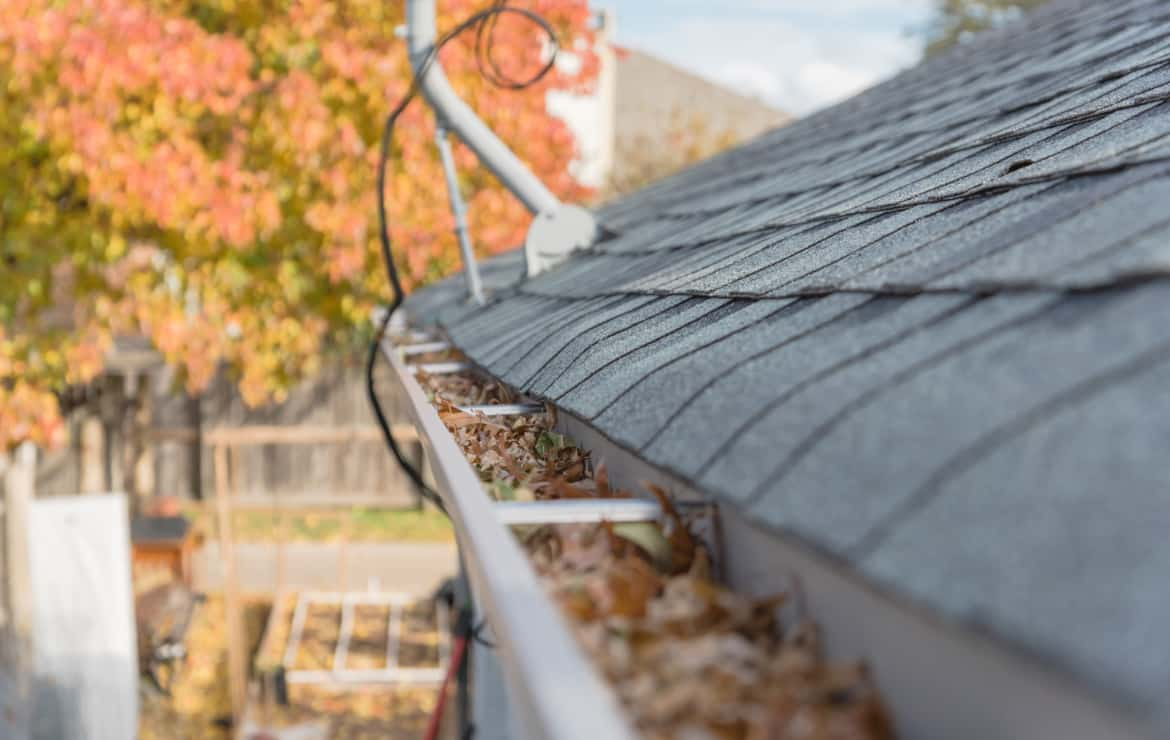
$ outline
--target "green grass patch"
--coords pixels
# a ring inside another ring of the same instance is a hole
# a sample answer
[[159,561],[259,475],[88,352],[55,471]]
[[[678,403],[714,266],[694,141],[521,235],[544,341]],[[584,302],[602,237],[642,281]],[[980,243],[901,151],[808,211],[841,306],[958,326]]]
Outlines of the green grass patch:
[[450,521],[443,513],[432,509],[406,510],[356,508],[351,511],[353,539],[358,540],[371,540],[380,539],[430,541],[453,541],[454,535]]
[[[453,541],[454,535],[449,520],[439,511],[428,509],[353,508],[349,509],[287,509],[280,513],[270,510],[237,510],[233,516],[233,532],[236,542],[276,542],[283,529],[285,542],[327,542],[340,540],[344,534],[352,542],[407,541]],[[216,520],[213,506],[203,510],[194,506],[185,513],[208,538],[217,538]]]

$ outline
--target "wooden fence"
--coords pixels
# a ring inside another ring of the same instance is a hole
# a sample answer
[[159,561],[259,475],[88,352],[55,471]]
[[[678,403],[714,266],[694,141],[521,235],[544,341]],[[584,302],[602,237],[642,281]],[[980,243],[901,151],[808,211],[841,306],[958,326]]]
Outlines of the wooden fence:
[[[278,499],[282,506],[316,507],[337,505],[402,507],[417,505],[413,490],[382,443],[366,398],[363,368],[335,363],[317,377],[294,388],[283,402],[256,408],[246,406],[229,377],[220,376],[198,398],[187,397],[165,369],[155,371],[149,381],[149,425],[136,443],[141,452],[131,464],[127,436],[118,424],[99,418],[102,403],[79,409],[71,416],[71,446],[42,456],[37,484],[39,492],[48,495],[131,488],[122,484],[132,464],[139,498],[168,495],[187,500],[210,499],[215,487],[215,471],[207,439],[208,430],[249,429],[262,430],[274,440],[287,440],[303,434],[327,441],[318,444],[243,444],[241,436],[231,447],[232,484],[240,504],[263,508]],[[415,443],[406,444],[406,452],[417,459],[422,455]],[[121,393],[116,384],[102,392]],[[327,440],[344,438],[344,445]]]

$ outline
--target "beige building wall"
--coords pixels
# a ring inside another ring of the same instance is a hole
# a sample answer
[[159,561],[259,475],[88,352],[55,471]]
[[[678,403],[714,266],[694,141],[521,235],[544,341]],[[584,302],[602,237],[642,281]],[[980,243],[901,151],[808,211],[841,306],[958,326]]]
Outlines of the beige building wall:
[[646,53],[634,50],[619,50],[617,55],[615,115],[617,148],[620,152],[625,143],[649,137],[658,137],[680,123],[700,122],[711,131],[732,134],[740,139],[749,138],[786,123],[791,117],[758,99],[746,96],[709,81]]
[[[644,52],[621,48],[615,44],[617,20],[612,12],[602,11],[596,17],[596,37],[600,68],[596,86],[588,94],[550,93],[547,102],[549,112],[565,121],[577,139],[578,155],[570,173],[582,184],[606,191],[613,186],[647,179],[647,157],[654,160],[650,173],[659,175],[731,143],[749,138],[790,121],[790,116],[758,100],[709,81]],[[581,62],[571,53],[562,54],[559,64],[570,66]],[[692,139],[682,146],[692,151],[665,151],[687,136]]]

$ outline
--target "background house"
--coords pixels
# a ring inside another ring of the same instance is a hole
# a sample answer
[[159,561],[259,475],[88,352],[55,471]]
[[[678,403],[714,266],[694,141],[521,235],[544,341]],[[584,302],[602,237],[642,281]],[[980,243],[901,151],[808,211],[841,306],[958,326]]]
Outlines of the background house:
[[[577,137],[580,157],[574,164],[574,176],[583,184],[600,189],[605,197],[626,192],[791,120],[790,116],[757,98],[746,96],[642,51],[619,46],[614,42],[618,20],[613,11],[598,12],[597,50],[601,66],[595,90],[582,96],[560,92],[549,94],[549,110],[566,121]],[[571,55],[566,55],[566,64],[573,64]]]

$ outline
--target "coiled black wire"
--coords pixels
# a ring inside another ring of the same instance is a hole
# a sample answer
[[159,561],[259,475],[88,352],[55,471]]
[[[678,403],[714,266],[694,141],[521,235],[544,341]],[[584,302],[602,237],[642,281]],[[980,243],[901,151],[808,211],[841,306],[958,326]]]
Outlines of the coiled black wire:
[[[443,47],[469,29],[476,28],[475,55],[479,71],[491,84],[505,89],[520,90],[535,84],[553,68],[559,48],[559,41],[551,24],[533,11],[506,5],[505,0],[496,0],[490,7],[475,13],[439,38],[417,67],[408,90],[388,115],[383,128],[377,174],[377,204],[381,253],[393,296],[381,319],[369,348],[366,366],[366,383],[367,395],[387,446],[398,464],[423,497],[445,513],[446,509],[437,493],[427,486],[420,471],[406,458],[392,434],[390,425],[376,391],[375,372],[380,349],[393,315],[401,306],[404,296],[397,268],[394,262],[385,192],[386,179],[395,125],[401,115],[418,94],[422,79],[435,61]],[[505,14],[515,14],[536,24],[548,37],[551,48],[548,59],[535,74],[528,78],[516,79],[507,76],[500,68],[493,55],[492,35],[499,17]]]

